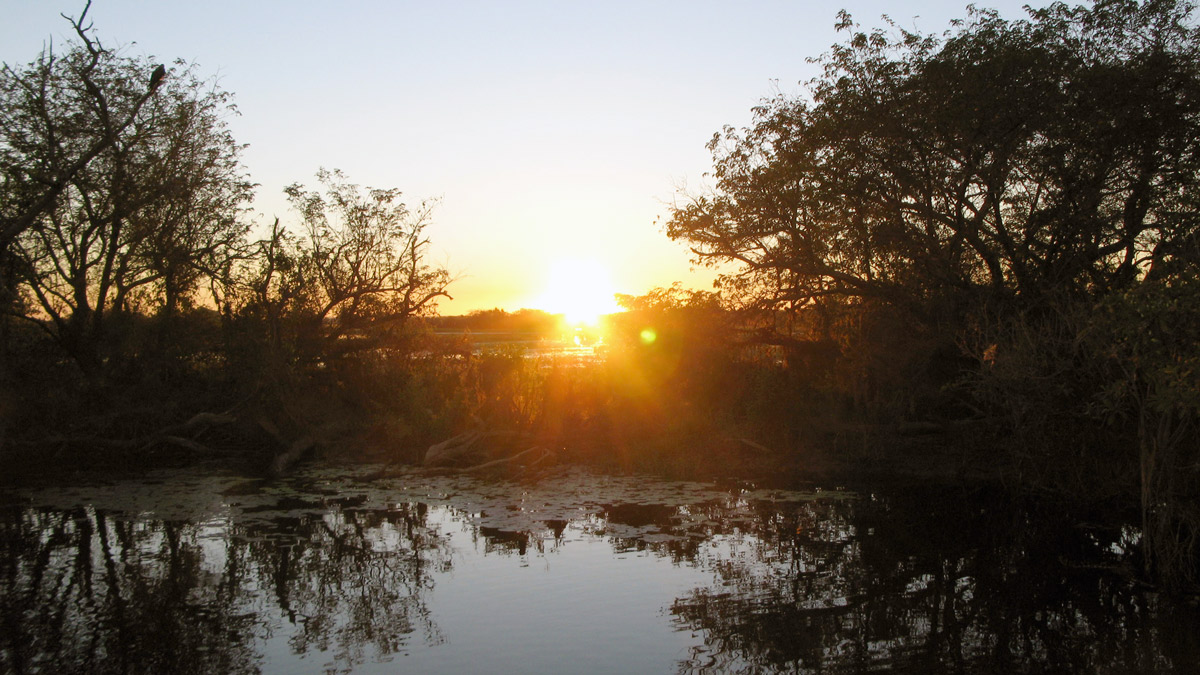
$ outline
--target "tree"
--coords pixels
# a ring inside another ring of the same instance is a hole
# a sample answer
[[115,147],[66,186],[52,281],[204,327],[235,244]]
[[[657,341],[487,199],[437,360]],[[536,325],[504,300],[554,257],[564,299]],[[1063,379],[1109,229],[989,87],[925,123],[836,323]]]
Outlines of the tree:
[[242,282],[243,312],[267,320],[275,348],[298,347],[310,358],[326,358],[377,347],[402,334],[409,319],[432,312],[439,297],[450,297],[446,289],[452,278],[445,269],[428,264],[429,241],[425,233],[433,204],[423,203],[414,211],[401,201],[398,189],[361,188],[348,182],[340,171],[321,170],[316,175],[324,190],[309,190],[297,183],[285,188],[290,202],[299,214],[305,237],[297,237],[277,223],[270,238],[261,243]]
[[923,321],[937,320],[946,307],[978,306],[982,302],[1037,305],[1060,293],[1081,296],[1100,294],[1197,264],[1197,209],[1200,199],[1200,41],[1190,4],[1171,0],[1101,2],[1089,9],[1055,4],[1020,21],[1006,21],[992,11],[976,10],[939,38],[901,30],[860,32],[843,12],[838,28],[852,34],[819,60],[825,73],[810,83],[808,98],[775,97],[756,108],[754,126],[740,131],[728,128],[713,137],[715,189],[675,207],[667,226],[668,236],[689,244],[699,262],[738,265],[721,280],[733,298],[742,293],[766,308],[869,301],[904,308]]
[[1196,387],[1200,364],[1200,282],[1195,275],[1182,275],[1167,282],[1151,280],[1127,292],[1114,294],[1102,302],[1082,343],[1089,349],[1092,363],[1114,371],[1103,390],[1091,401],[1092,411],[1108,421],[1123,421],[1136,428],[1141,492],[1142,524],[1141,535],[1146,567],[1171,584],[1195,584],[1200,577],[1200,437],[1196,434],[1200,419],[1200,388]]
[[79,39],[61,57],[49,48],[24,69],[5,66],[0,79],[0,170],[3,185],[6,285],[20,295],[20,306],[5,309],[41,326],[90,375],[102,370],[110,314],[134,309],[162,312],[164,324],[197,289],[199,278],[221,266],[221,258],[232,254],[246,232],[238,218],[253,189],[239,162],[240,149],[227,129],[225,117],[233,111],[228,94],[196,76],[195,69],[179,61],[170,70],[102,46],[82,17],[72,23]]
[[[3,164],[3,207],[0,223],[0,247],[6,250],[9,243],[51,208],[76,175],[105,150],[132,124],[142,107],[156,92],[165,74],[165,66],[159,65],[152,74],[147,87],[114,114],[109,97],[97,83],[97,69],[105,50],[89,33],[92,25],[84,26],[90,0],[80,17],[71,22],[87,53],[68,57],[75,62],[74,76],[78,78],[76,96],[80,115],[67,120],[53,119],[46,110],[48,97],[63,94],[54,74],[56,57],[49,49],[21,72],[3,63],[0,89],[5,105],[0,111],[0,121],[4,142],[0,147]],[[29,129],[39,129],[41,133],[28,137]]]
[[[1089,8],[1054,4],[1013,22],[979,9],[938,37],[898,30],[862,32],[842,13],[839,27],[851,35],[827,54],[806,98],[775,97],[756,109],[752,127],[713,136],[715,189],[676,208],[666,227],[670,237],[689,243],[700,262],[738,264],[721,282],[760,308],[818,309],[842,322],[846,360],[861,359],[867,400],[902,391],[898,414],[930,410],[952,381],[976,387],[947,406],[950,415],[960,402],[1007,426],[1001,434],[1013,455],[1036,464],[1040,481],[1083,475],[1077,486],[1062,487],[1094,498],[1106,470],[1118,475],[1138,457],[1125,487],[1140,480],[1147,557],[1162,579],[1194,580],[1200,555],[1194,434],[1197,424],[1196,275],[1200,268],[1200,33],[1192,3],[1179,0],[1101,0]],[[1124,430],[1096,425],[1095,410],[1127,418]],[[979,348],[965,367],[960,339],[974,335]],[[921,375],[927,376],[931,395],[917,406]]]

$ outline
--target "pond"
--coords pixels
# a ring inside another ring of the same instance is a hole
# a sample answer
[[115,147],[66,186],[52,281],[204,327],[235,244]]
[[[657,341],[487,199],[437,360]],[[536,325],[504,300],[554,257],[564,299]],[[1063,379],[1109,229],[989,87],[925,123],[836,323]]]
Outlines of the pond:
[[996,490],[945,486],[883,490],[867,486],[779,489],[744,483],[673,482],[644,476],[608,476],[563,466],[527,483],[401,472],[376,480],[379,466],[310,469],[270,484],[226,473],[156,472],[130,479],[0,489],[0,672],[534,673],[851,672],[888,669],[904,672],[1189,672],[1200,660],[1196,609],[1174,605],[1134,580],[1136,529],[1090,526],[1047,505],[1014,502]]

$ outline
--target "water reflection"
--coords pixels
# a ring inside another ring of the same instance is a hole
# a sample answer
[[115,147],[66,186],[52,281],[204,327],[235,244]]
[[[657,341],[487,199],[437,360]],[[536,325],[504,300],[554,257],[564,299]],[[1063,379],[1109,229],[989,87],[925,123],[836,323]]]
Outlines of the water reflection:
[[911,492],[842,504],[808,503],[794,510],[762,509],[754,537],[719,540],[724,552],[696,562],[713,571],[716,583],[695,590],[674,602],[671,612],[683,627],[705,631],[705,643],[680,667],[683,672],[749,669],[758,672],[856,672],[885,668],[914,672],[1188,672],[1198,661],[1195,613],[1178,614],[1122,572],[1121,535],[1071,527],[1049,513],[1034,518],[1028,509],[996,508],[1002,497]]
[[891,494],[777,491],[589,475],[572,469],[527,485],[412,474],[386,482],[361,482],[363,471],[311,472],[284,484],[252,485],[232,476],[201,479],[173,475],[66,489],[9,489],[0,503],[0,672],[335,672],[379,670],[530,672],[849,672],[885,668],[913,672],[1183,672],[1199,661],[1196,612],[1163,601],[1128,575],[1135,532],[1082,527],[1034,504],[1012,504],[1001,494],[944,489],[908,490]]
[[4,672],[254,672],[258,660],[248,642],[259,628],[256,615],[242,611],[244,551],[236,551],[219,562],[206,554],[202,541],[208,526],[176,522],[112,520],[102,511],[81,508],[66,510],[8,508],[0,535],[3,544],[3,646],[0,667]]

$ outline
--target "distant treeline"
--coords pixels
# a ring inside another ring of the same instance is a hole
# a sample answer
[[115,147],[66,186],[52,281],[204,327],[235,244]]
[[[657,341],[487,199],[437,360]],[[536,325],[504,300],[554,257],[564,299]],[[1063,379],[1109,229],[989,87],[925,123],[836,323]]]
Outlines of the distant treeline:
[[496,308],[489,310],[479,310],[463,315],[429,317],[427,323],[432,330],[439,332],[475,332],[480,331],[534,335],[546,337],[558,337],[562,327],[562,316],[535,309],[522,309],[512,312]]

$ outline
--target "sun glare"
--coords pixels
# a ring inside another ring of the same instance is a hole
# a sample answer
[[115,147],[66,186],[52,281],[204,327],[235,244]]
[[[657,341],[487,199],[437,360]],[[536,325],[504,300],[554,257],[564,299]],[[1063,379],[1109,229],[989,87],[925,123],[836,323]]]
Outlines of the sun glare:
[[573,325],[595,325],[601,315],[621,311],[614,298],[614,291],[608,272],[600,263],[590,259],[561,259],[552,264],[549,271],[545,290],[538,300],[536,306],[546,311],[564,315],[567,322]]

